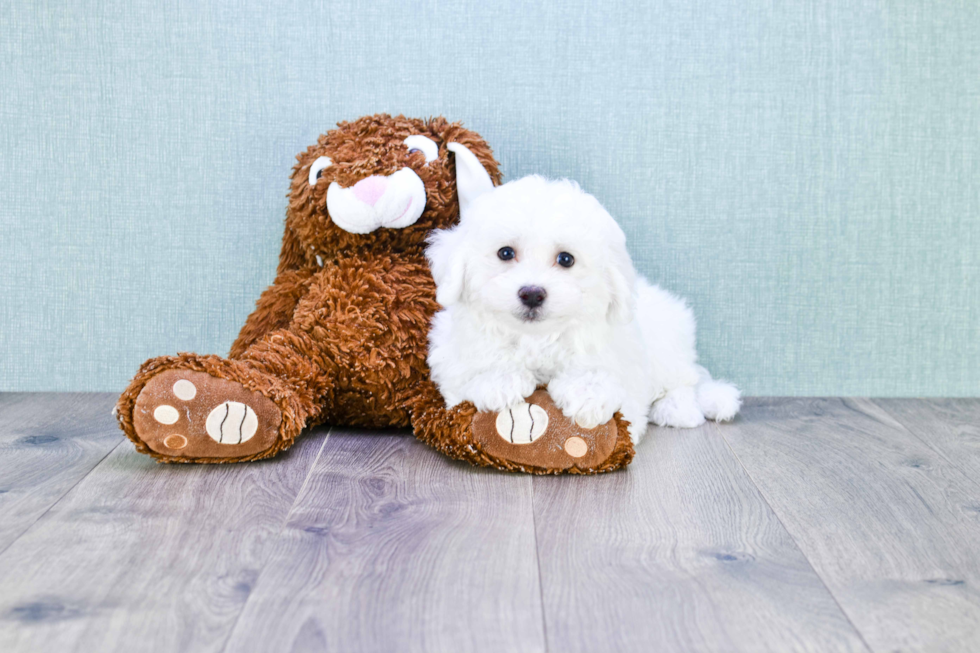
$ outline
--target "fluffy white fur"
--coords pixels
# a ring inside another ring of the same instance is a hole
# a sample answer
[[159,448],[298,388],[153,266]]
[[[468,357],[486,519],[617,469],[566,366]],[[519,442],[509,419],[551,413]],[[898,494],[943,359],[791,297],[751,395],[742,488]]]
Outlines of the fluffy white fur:
[[[740,394],[733,385],[713,380],[696,362],[694,317],[684,301],[637,275],[627,250],[624,232],[598,201],[570,181],[550,181],[534,175],[492,189],[472,199],[458,227],[433,233],[427,253],[438,289],[438,302],[445,308],[434,317],[427,363],[449,407],[469,399],[481,410],[501,411],[524,400],[540,384],[546,384],[554,401],[568,417],[587,429],[607,421],[619,410],[630,423],[631,438],[638,443],[645,433],[647,422],[678,427],[696,427],[707,419],[731,420],[740,408]],[[528,285],[546,289],[547,297],[539,308],[523,305],[517,292]],[[574,255],[574,264],[567,268],[556,264],[560,251]],[[506,246],[517,252],[514,260],[501,261],[497,251]]]

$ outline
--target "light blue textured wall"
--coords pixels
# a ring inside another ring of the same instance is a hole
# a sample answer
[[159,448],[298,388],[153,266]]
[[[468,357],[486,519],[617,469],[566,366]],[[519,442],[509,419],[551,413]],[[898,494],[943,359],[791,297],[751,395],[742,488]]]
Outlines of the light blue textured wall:
[[145,357],[182,350],[225,353],[260,291],[273,278],[292,157],[339,120],[379,111],[458,118],[489,139],[508,179],[532,172],[576,178],[624,223],[639,269],[690,299],[700,322],[700,348],[706,365],[756,394],[977,395],[980,391],[980,6],[976,0],[727,0],[624,3],[561,0],[537,3],[470,1],[276,2],[0,1],[0,390],[120,390]]

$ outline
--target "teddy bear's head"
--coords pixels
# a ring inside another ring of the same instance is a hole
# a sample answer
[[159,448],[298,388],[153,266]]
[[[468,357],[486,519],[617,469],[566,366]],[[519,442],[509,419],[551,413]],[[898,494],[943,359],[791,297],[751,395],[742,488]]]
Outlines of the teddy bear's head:
[[379,114],[339,123],[337,128],[321,136],[317,143],[298,156],[291,184],[280,270],[311,265],[339,254],[361,250],[421,251],[431,229],[450,227],[458,220],[461,198],[457,193],[457,169],[479,177],[475,183],[500,183],[500,174],[490,148],[479,135],[441,117],[425,120]]

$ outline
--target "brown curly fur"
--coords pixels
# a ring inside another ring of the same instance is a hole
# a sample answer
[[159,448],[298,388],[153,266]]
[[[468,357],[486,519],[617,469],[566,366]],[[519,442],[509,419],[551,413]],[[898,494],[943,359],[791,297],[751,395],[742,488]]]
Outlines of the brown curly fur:
[[[556,471],[515,465],[484,453],[471,437],[470,424],[476,408],[467,403],[448,410],[430,377],[425,360],[429,322],[436,310],[435,287],[424,256],[425,238],[432,229],[452,226],[458,219],[454,161],[445,146],[452,141],[464,144],[479,160],[497,185],[501,179],[490,148],[478,135],[440,117],[424,120],[380,114],[340,123],[299,156],[293,172],[279,266],[274,284],[263,292],[232,347],[229,358],[183,354],[146,361],[117,404],[119,424],[140,451],[165,462],[235,462],[271,456],[291,445],[304,427],[320,423],[374,427],[413,427],[418,438],[450,457],[504,470],[544,474]],[[132,415],[136,399],[148,380],[165,369],[189,369],[238,382],[274,401],[284,415],[275,446],[257,455],[235,458],[206,459],[169,456],[150,450],[134,430]],[[346,188],[371,175],[390,175],[407,165],[423,180],[428,203],[417,223],[402,229],[379,229],[364,235],[348,233],[332,223],[326,208],[326,191],[332,181]],[[620,437],[613,454],[601,469],[570,473],[593,473],[622,468],[630,462],[634,451],[623,420],[617,416]],[[402,141],[411,134],[424,134],[440,145],[438,158],[426,164],[422,153],[408,153]],[[314,187],[308,184],[309,166],[321,155],[333,160]]]

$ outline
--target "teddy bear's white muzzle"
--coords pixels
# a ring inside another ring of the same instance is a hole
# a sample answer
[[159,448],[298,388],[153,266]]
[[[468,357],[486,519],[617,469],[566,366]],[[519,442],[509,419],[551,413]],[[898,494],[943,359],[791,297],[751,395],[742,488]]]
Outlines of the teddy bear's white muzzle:
[[344,188],[334,181],[328,188],[326,203],[330,217],[336,225],[350,233],[365,234],[380,228],[400,229],[414,224],[422,214],[426,201],[424,184],[419,176],[409,168],[404,168],[389,176],[374,175],[361,180],[352,187]]

